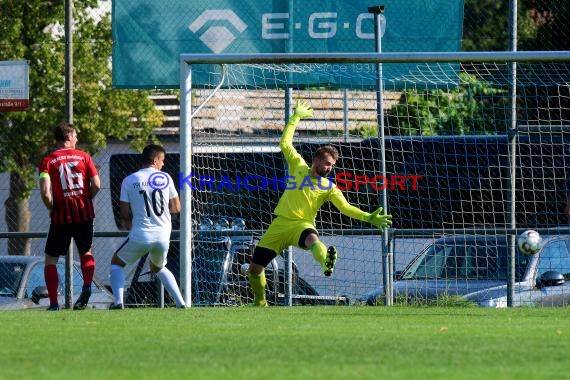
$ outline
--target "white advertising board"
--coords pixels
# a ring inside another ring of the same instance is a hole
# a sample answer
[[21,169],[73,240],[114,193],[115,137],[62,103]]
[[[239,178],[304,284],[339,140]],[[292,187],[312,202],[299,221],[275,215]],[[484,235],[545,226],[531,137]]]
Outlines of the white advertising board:
[[0,112],[21,111],[25,110],[30,106],[29,97],[29,61],[0,61]]

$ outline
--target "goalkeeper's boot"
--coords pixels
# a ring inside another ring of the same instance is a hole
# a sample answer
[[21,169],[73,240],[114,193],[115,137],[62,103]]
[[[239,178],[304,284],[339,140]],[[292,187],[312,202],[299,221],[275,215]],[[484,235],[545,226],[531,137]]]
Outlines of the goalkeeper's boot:
[[50,306],[45,310],[50,311],[59,311],[60,309],[59,305],[57,304],[50,304]]
[[324,271],[324,275],[326,276],[330,276],[334,272],[334,268],[337,260],[337,252],[335,247],[334,246],[330,246],[327,250],[327,255],[324,264],[326,269]]
[[122,310],[124,309],[124,305],[122,304],[116,304],[114,303],[109,306],[109,310]]
[[84,310],[87,306],[89,299],[91,295],[91,287],[83,287],[82,291],[80,295],[74,305],[73,309],[76,310]]

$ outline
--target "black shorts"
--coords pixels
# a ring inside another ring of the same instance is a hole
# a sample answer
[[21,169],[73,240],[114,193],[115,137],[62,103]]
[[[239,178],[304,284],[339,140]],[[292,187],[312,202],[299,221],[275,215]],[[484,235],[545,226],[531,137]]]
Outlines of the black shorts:
[[92,246],[93,238],[93,221],[80,224],[58,225],[51,224],[50,227],[45,248],[45,253],[50,256],[55,257],[66,255],[69,249],[72,239],[74,240],[78,253],[81,256],[90,251]]
[[298,246],[304,249],[308,249],[311,247],[306,247],[305,245],[305,241],[308,235],[312,234],[316,234],[318,237],[318,233],[315,229],[310,228],[303,230],[299,239]]
[[272,250],[264,247],[256,246],[251,260],[251,263],[259,265],[265,267],[278,255]]

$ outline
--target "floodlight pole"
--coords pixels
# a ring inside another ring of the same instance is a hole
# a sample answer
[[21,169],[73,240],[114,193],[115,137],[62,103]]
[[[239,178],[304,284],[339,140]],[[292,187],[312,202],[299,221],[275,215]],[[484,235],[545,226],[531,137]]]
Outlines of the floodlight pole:
[[[376,80],[377,108],[377,112],[378,134],[380,146],[380,153],[381,174],[386,178],[385,137],[384,119],[383,80],[382,64],[380,61],[376,66],[377,75]],[[385,229],[382,235],[382,255],[383,277],[383,282],[385,301],[385,305],[389,306],[393,304],[393,254],[388,248],[387,244],[389,240],[388,229]],[[375,49],[377,53],[382,53],[382,46],[381,42],[383,33],[382,24],[383,22],[385,27],[385,19],[383,15],[385,9],[384,5],[368,7],[368,12],[374,14]],[[387,188],[382,189],[382,202],[383,212],[388,213],[387,194]]]

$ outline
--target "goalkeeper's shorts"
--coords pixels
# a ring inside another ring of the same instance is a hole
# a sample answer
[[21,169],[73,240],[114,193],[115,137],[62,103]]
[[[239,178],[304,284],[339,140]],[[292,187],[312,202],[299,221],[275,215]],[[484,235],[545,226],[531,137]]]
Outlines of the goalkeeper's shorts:
[[301,237],[307,233],[303,234],[305,230],[310,230],[315,233],[317,233],[315,227],[312,223],[302,220],[292,220],[277,216],[273,221],[262,237],[257,246],[272,250],[278,255],[289,246],[295,246],[305,250],[309,249],[300,242]]

